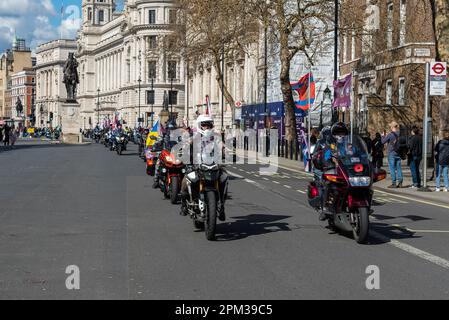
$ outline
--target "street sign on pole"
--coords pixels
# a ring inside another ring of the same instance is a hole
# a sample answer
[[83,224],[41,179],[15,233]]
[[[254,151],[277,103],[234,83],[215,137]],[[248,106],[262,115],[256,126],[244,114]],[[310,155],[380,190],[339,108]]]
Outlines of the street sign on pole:
[[431,65],[428,63],[426,63],[425,89],[425,99],[424,122],[423,127],[424,125],[423,140],[423,185],[420,191],[426,192],[430,191],[427,184],[427,178],[428,156],[428,148],[427,148],[429,136],[429,105],[430,75]]
[[432,62],[430,66],[430,81],[429,96],[446,96],[447,92],[446,93],[447,77],[447,62]]

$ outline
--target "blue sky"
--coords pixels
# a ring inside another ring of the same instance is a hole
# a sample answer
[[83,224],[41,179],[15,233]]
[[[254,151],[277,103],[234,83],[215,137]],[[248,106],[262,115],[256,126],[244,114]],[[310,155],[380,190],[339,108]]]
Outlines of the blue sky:
[[[12,40],[15,33],[20,38],[25,38],[29,47],[33,50],[40,44],[48,41],[57,39],[61,37],[66,38],[75,38],[81,21],[81,0],[0,0],[0,53],[11,47]],[[64,18],[61,17],[61,10],[62,4],[64,7]]]

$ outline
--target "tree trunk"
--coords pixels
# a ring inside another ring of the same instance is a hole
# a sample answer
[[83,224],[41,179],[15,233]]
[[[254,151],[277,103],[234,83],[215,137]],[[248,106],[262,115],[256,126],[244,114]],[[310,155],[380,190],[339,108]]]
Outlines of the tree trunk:
[[[216,79],[221,91],[223,87],[223,93],[226,101],[231,107],[233,118],[234,121],[235,104],[235,100],[231,93],[230,93],[226,83],[222,83],[222,79],[224,79],[223,74],[224,70],[222,70],[221,65],[221,58],[220,54],[215,53],[217,54],[214,54],[214,65],[217,75]],[[225,110],[225,106],[223,106],[223,110]]]
[[288,46],[288,35],[281,31],[280,38],[280,51],[281,71],[280,75],[281,89],[283,95],[283,99],[285,111],[285,118],[286,140],[288,141],[288,145],[293,147],[293,153],[295,153],[297,145],[296,124],[295,108],[291,85],[290,82],[290,73],[291,59],[292,59],[290,50]]

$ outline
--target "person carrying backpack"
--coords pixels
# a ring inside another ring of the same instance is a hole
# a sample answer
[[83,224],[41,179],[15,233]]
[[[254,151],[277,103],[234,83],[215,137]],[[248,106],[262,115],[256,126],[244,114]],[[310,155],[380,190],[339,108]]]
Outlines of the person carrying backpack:
[[404,158],[406,158],[408,150],[406,140],[400,136],[399,130],[399,126],[397,122],[390,123],[390,128],[391,132],[387,135],[385,131],[381,141],[383,144],[387,144],[388,160],[389,168],[392,180],[392,184],[387,188],[402,188],[403,184],[402,164],[401,163]]

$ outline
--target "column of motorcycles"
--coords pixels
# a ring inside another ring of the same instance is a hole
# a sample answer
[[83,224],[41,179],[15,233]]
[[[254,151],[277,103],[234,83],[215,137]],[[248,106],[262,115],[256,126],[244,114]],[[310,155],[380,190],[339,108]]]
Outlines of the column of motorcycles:
[[[373,184],[386,178],[386,171],[372,167],[366,144],[358,135],[349,135],[348,130],[344,124],[338,123],[331,128],[325,128],[321,133],[321,139],[312,155],[314,178],[308,185],[308,199],[310,206],[320,214],[320,220],[327,221],[330,229],[338,232],[351,233],[357,242],[363,244],[368,242],[373,198]],[[151,147],[146,148],[146,141],[148,130],[144,132],[134,133],[134,137],[113,134],[112,130],[104,134],[104,145],[120,154],[129,139],[137,143],[142,151],[139,155],[146,162],[146,174],[155,178],[153,187],[161,191],[165,199],[169,199],[172,204],[181,203],[181,215],[192,217],[194,229],[204,230],[208,240],[215,241],[217,220],[225,221],[225,204],[228,192],[228,176],[223,166],[213,162],[191,161],[194,165],[186,165],[181,161],[182,155],[173,152],[177,142],[169,139],[168,133],[161,139],[149,136],[153,143]],[[208,136],[213,128],[213,120],[208,116],[198,116],[196,130],[203,136]]]
[[93,133],[93,139],[97,144],[101,143],[107,148],[111,151],[116,151],[117,155],[122,155],[124,151],[127,151],[127,146],[130,141],[134,141],[133,134],[131,131],[126,131],[119,129],[114,130],[110,129],[106,130],[95,129]]
[[[150,176],[155,177],[153,187],[161,191],[165,199],[169,199],[172,204],[177,204],[181,201],[181,215],[186,216],[190,216],[193,221],[194,228],[205,231],[206,238],[211,241],[216,240],[216,232],[217,218],[221,221],[225,221],[225,204],[228,192],[228,176],[223,166],[215,163],[204,163],[196,165],[187,165],[179,160],[183,154],[174,154],[172,151],[177,142],[166,139],[157,140],[155,137],[149,137],[154,140],[153,146],[145,150],[146,173]],[[199,128],[203,127],[210,131],[213,127],[213,121],[210,117],[204,116],[200,116],[198,120]],[[199,163],[193,161],[190,163]]]

